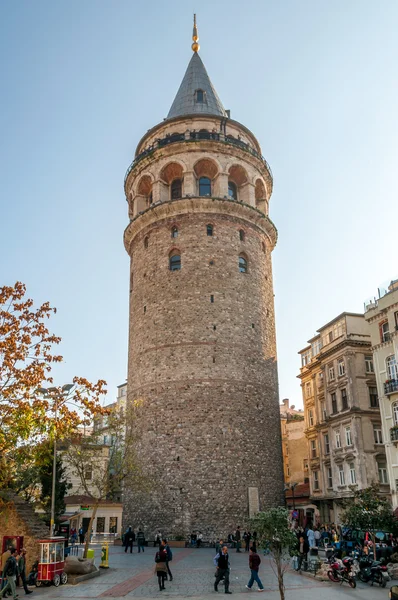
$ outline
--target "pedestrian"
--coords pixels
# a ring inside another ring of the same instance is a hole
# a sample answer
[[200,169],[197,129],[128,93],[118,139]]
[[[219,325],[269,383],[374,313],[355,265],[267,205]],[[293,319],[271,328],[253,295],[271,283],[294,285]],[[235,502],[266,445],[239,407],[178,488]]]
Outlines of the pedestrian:
[[250,531],[246,531],[248,532],[245,532],[243,538],[245,542],[245,552],[249,552],[251,536],[251,532]]
[[240,547],[241,549],[241,537],[240,526],[238,526],[236,532],[235,531],[236,549],[237,547],[236,552],[239,553],[241,552]]
[[320,543],[321,536],[321,532],[320,532],[319,528],[316,528],[315,532],[314,530],[314,535],[315,543],[316,547],[319,547]]
[[162,539],[162,535],[159,529],[157,533],[155,536],[155,546],[159,545],[159,550],[160,548]]
[[201,544],[203,539],[203,535],[202,532],[199,531],[197,535],[197,548],[199,548]]
[[10,551],[10,555],[7,560],[3,569],[2,578],[6,578],[7,582],[0,592],[0,597],[4,597],[7,593],[10,589],[14,600],[17,598],[16,587],[16,578],[18,571],[18,567],[16,558],[17,550],[13,547]]
[[142,528],[140,528],[137,534],[137,541],[138,553],[140,553],[141,549],[144,553],[145,551],[145,547],[144,549],[145,543],[145,536],[141,529]]
[[159,549],[156,553],[155,558],[155,573],[158,579],[159,589],[161,591],[165,589],[164,582],[167,576],[167,569],[166,565],[167,555],[165,548],[161,545],[160,545]]
[[214,585],[214,590],[218,593],[218,585],[220,581],[224,578],[225,582],[225,594],[232,594],[229,590],[229,580],[230,566],[229,559],[228,550],[227,546],[223,546],[221,553],[217,555],[214,559],[214,563],[216,567],[216,571],[217,573]]
[[249,562],[249,566],[251,573],[251,577],[246,587],[248,589],[252,589],[253,583],[256,581],[259,589],[257,590],[260,592],[264,591],[264,587],[259,577],[258,570],[259,572],[259,566],[261,563],[261,559],[252,546],[250,547]]
[[[173,561],[172,560],[172,552],[168,543],[166,539],[162,540],[162,546],[166,553],[167,558],[166,559],[166,567],[168,576],[170,581],[174,580],[173,579],[173,576],[170,570],[169,566],[169,562]],[[167,574],[166,576],[166,581],[167,579]]]
[[85,535],[84,534],[84,530],[82,526],[79,529],[78,533],[79,535],[79,543],[82,544],[84,543],[84,539]]
[[1,590],[5,587],[6,583],[7,583],[6,578],[3,574],[6,562],[11,555],[11,552],[9,547],[1,556],[0,570],[0,574],[2,577]]
[[131,526],[129,526],[125,534],[125,554],[130,546],[130,553],[134,552],[133,551],[133,543],[135,539],[135,535],[133,530]]
[[223,546],[223,540],[221,539],[217,542],[216,543],[215,547],[216,551],[216,555],[220,553]]
[[315,539],[314,532],[311,526],[312,525],[310,525],[307,531],[307,536],[309,547],[312,548],[315,546]]
[[257,533],[258,532],[254,531],[252,537],[252,545],[254,549],[255,552],[257,552]]
[[26,572],[26,550],[27,549],[23,548],[20,555],[18,562],[18,568],[19,574],[21,578],[22,584],[25,591],[25,594],[30,594],[33,592],[32,591],[28,589],[27,585]]
[[296,571],[302,570],[301,569],[301,568],[303,561],[307,561],[307,556],[309,549],[309,545],[307,541],[305,539],[303,535],[299,538],[298,545],[298,551],[299,553],[297,566]]

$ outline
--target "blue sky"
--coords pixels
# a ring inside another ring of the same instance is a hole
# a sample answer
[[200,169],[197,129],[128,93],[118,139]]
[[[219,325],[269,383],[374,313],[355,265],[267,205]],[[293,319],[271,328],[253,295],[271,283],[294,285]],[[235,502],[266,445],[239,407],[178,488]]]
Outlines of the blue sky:
[[63,338],[61,350],[66,362],[54,372],[60,384],[68,381],[76,374],[108,380],[111,399],[126,376],[128,320],[129,264],[122,242],[122,233],[128,221],[122,181],[141,135],[166,116],[191,56],[192,12],[197,11],[202,59],[226,109],[254,132],[274,173],[274,189],[269,212],[280,233],[273,259],[277,326],[280,395],[301,404],[298,352],[319,327],[345,310],[362,312],[364,300],[375,293],[379,284],[398,275],[397,236],[398,83],[397,79],[398,29],[398,2],[392,1],[274,1],[202,0],[198,3],[177,0],[144,2],[120,0],[1,1],[0,6],[0,62],[2,86],[0,118],[1,285],[21,280],[27,284],[29,294],[38,302],[48,300],[59,309],[51,328]]

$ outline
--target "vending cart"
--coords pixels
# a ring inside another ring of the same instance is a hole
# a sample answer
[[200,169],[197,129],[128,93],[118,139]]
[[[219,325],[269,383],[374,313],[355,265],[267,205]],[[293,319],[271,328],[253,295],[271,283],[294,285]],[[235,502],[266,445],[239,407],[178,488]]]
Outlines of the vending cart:
[[48,537],[50,538],[40,540],[40,558],[38,568],[38,574],[36,582],[37,588],[43,584],[49,585],[52,583],[56,586],[67,583],[67,575],[64,571],[65,560],[64,559],[64,543],[65,541],[63,537]]

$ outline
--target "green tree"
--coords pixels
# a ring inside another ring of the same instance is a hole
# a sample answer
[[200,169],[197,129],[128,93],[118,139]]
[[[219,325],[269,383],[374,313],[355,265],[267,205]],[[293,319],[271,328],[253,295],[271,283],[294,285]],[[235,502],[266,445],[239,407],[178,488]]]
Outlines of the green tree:
[[392,507],[389,501],[384,497],[380,495],[379,487],[376,483],[367,488],[362,490],[355,490],[352,498],[345,500],[345,509],[341,517],[344,524],[350,527],[370,532],[376,553],[375,541],[376,541],[375,535],[377,531],[382,531],[396,533],[398,523],[393,513]]
[[[50,523],[51,504],[52,484],[53,454],[53,445],[51,444],[49,448],[48,457],[38,468],[38,476],[41,488],[40,497],[41,504],[45,512],[45,516],[46,522]],[[56,475],[55,498],[55,523],[59,522],[59,517],[65,512],[65,504],[64,499],[68,491],[72,486],[67,477],[66,473],[66,469],[63,463],[61,456],[57,455],[56,462]]]
[[274,572],[277,577],[279,590],[281,600],[285,599],[284,575],[289,565],[291,556],[296,551],[297,545],[297,537],[291,529],[289,521],[289,511],[282,507],[276,507],[263,512],[258,513],[251,521],[251,528],[257,532],[260,546],[268,546],[271,556],[271,566]]

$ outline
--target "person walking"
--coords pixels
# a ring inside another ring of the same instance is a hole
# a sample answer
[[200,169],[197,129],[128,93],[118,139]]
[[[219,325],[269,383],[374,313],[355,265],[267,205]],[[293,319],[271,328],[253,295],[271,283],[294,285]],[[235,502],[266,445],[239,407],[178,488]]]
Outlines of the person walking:
[[0,570],[0,574],[2,577],[1,590],[4,588],[7,582],[6,578],[3,574],[6,562],[11,555],[11,553],[10,549],[7,549],[1,556]]
[[84,531],[83,527],[80,527],[78,531],[79,537],[79,542],[80,544],[84,544],[84,540],[85,534],[84,536]]
[[237,547],[236,552],[239,553],[241,552],[240,547],[241,549],[241,537],[240,526],[238,526],[236,531],[235,533],[236,549]]
[[18,567],[16,558],[17,554],[17,550],[14,548],[10,550],[10,555],[6,562],[3,570],[2,577],[7,579],[7,582],[0,592],[0,597],[4,597],[7,593],[10,589],[14,600],[17,598],[16,587],[16,578],[18,571]]
[[[169,562],[173,561],[172,560],[172,552],[168,543],[166,539],[162,540],[162,546],[165,551],[167,556],[166,561],[166,567],[168,576],[170,581],[174,580],[173,579],[173,576],[170,570],[169,566]],[[167,579],[167,574],[166,576],[166,581]]]
[[314,532],[311,525],[310,525],[307,531],[307,536],[309,547],[310,549],[315,547],[315,539]]
[[223,541],[221,538],[215,545],[216,555],[220,553],[222,549],[223,545]]
[[164,582],[167,576],[167,565],[166,567],[167,554],[165,548],[161,545],[155,556],[155,573],[158,579],[159,589],[161,591],[165,589]]
[[249,566],[251,573],[251,577],[246,587],[248,590],[252,589],[253,583],[256,582],[258,586],[258,591],[260,592],[264,591],[264,587],[259,577],[258,570],[259,572],[259,567],[261,563],[261,558],[254,549],[252,545],[250,548],[249,561]]
[[145,547],[144,549],[145,543],[145,536],[141,529],[142,528],[140,528],[137,534],[137,542],[138,552],[139,554],[142,549],[142,552],[145,552]]
[[252,537],[252,545],[254,549],[255,552],[257,552],[257,532],[254,531]]
[[232,594],[229,590],[229,579],[230,567],[228,549],[226,546],[223,546],[221,553],[215,556],[214,561],[216,568],[217,573],[214,585],[214,590],[218,593],[218,585],[220,581],[224,578],[225,582],[225,594]]
[[135,539],[135,535],[133,530],[131,526],[129,526],[128,529],[125,534],[125,554],[130,546],[130,553],[134,552],[133,551],[133,543]]
[[162,535],[160,531],[159,529],[155,536],[155,546],[159,545],[159,550],[160,548],[162,539]]
[[32,591],[28,589],[27,585],[26,572],[26,550],[27,549],[23,548],[20,555],[18,562],[18,569],[19,573],[25,593],[26,594],[30,594],[33,592]]
[[298,545],[298,551],[299,553],[297,566],[296,571],[300,571],[301,569],[302,563],[307,560],[307,556],[309,549],[309,545],[307,541],[305,540],[304,535],[302,535],[299,540]]
[[203,539],[203,535],[202,532],[199,531],[197,535],[197,547],[198,549],[201,545]]
[[321,533],[319,529],[320,528],[316,528],[314,532],[315,546],[318,547],[320,546]]

